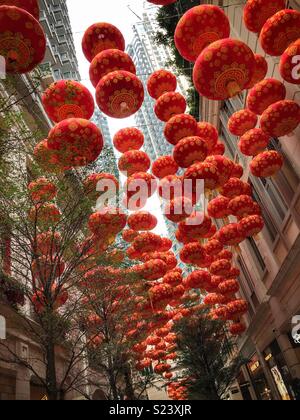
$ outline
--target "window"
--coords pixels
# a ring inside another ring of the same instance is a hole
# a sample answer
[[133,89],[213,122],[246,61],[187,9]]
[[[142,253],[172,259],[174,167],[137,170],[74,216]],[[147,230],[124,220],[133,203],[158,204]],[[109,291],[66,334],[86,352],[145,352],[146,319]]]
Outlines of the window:
[[263,271],[267,268],[264,261],[254,239],[251,237],[252,238],[247,238],[247,243],[248,241],[250,251],[255,260],[259,263],[259,266],[262,272]]

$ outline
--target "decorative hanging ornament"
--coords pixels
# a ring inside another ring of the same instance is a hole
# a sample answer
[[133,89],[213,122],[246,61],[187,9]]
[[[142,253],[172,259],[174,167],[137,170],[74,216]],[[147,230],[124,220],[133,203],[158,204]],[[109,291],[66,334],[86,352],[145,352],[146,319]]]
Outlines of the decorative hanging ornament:
[[56,197],[57,193],[57,189],[55,185],[44,177],[42,177],[30,183],[28,187],[29,193],[33,202],[38,203],[44,203],[52,200]]
[[240,322],[236,322],[230,326],[229,330],[231,334],[231,335],[235,336],[239,336],[243,334],[247,329],[246,325],[244,323]]
[[174,223],[178,223],[186,219],[186,218],[192,214],[193,210],[193,206],[192,201],[185,197],[180,196],[182,197],[177,197],[172,200],[168,203],[166,204],[164,214],[166,218]]
[[91,215],[89,219],[88,226],[91,232],[96,236],[102,236],[108,234],[115,235],[122,231],[125,227],[127,223],[127,217],[125,213],[121,209],[117,208],[110,207],[106,207]]
[[144,136],[142,132],[138,129],[136,128],[126,128],[119,130],[115,135],[113,141],[114,147],[121,153],[125,153],[132,150],[140,150],[144,144]]
[[[225,225],[218,233],[218,240],[225,246],[235,246],[239,244],[245,240],[244,232],[240,229],[240,225],[237,223],[230,223],[232,224]],[[227,273],[222,274],[218,274],[214,273],[214,274],[219,275],[224,275],[224,277]]]
[[242,195],[237,197],[236,197],[231,200],[229,206],[229,210],[233,216],[237,217],[238,218],[242,218],[248,216],[253,210],[254,201],[253,200],[250,196],[246,195]]
[[246,87],[246,89],[250,89],[254,87],[254,86],[265,78],[268,72],[268,63],[266,59],[262,56],[258,54],[254,54],[255,62],[256,63],[254,71],[250,82]]
[[162,156],[155,161],[152,166],[152,171],[153,175],[160,179],[162,179],[168,176],[176,174],[179,168],[178,164],[177,163],[172,156]]
[[162,243],[162,238],[159,236],[155,234],[150,232],[140,234],[134,241],[133,244],[133,248],[137,251],[141,253],[153,252],[157,251],[160,247]]
[[151,163],[149,156],[143,151],[132,150],[127,152],[123,154],[119,160],[118,166],[120,171],[124,173],[128,176],[131,176],[136,173],[141,172],[146,172],[150,169]]
[[40,11],[39,8],[38,0],[0,0],[0,6],[5,6],[3,5],[10,6],[14,6],[18,8],[23,9],[33,16],[36,20],[39,20]]
[[83,183],[84,189],[85,194],[89,196],[92,199],[96,199],[101,196],[104,192],[112,197],[116,195],[119,190],[119,183],[115,176],[111,174],[105,173],[95,173],[90,175],[85,179]]
[[6,60],[6,73],[26,73],[32,70],[43,61],[46,51],[46,38],[42,27],[38,21],[29,13],[25,10],[14,6],[1,5],[0,8],[0,26],[1,30],[0,37],[0,55]]
[[258,120],[258,118],[256,114],[248,109],[244,109],[239,111],[238,111],[231,116],[228,122],[228,129],[230,132],[232,134],[239,137],[243,136],[246,132],[256,127]]
[[144,99],[144,90],[142,82],[133,74],[123,70],[112,72],[103,77],[98,84],[96,90],[96,101],[101,111],[110,117],[119,119],[128,117],[136,113],[142,106]]
[[285,0],[248,0],[245,6],[244,11],[244,22],[248,30],[255,33],[260,33],[263,27],[267,20],[279,11],[285,8]]
[[265,224],[264,225],[264,220],[261,216],[257,215],[252,215],[244,218],[240,221],[239,226],[245,237],[252,237],[259,234],[263,229]]
[[188,61],[195,62],[202,51],[212,43],[221,39],[228,38],[230,35],[230,24],[227,17],[221,8],[211,5],[201,5],[192,8],[187,11],[178,22],[175,32],[175,45],[181,56]]
[[199,271],[195,271],[188,276],[184,281],[184,285],[187,290],[190,289],[206,289],[207,285],[211,284],[211,276],[209,272],[207,271],[201,270],[197,270]]
[[208,154],[208,149],[205,141],[199,137],[188,137],[179,141],[175,147],[173,155],[175,162],[182,168],[187,168],[196,163],[203,162],[206,158]]
[[238,146],[241,152],[242,153],[247,156],[255,156],[265,150],[270,142],[271,139],[269,135],[265,133],[260,129],[254,129],[245,133],[241,138],[239,142]]
[[61,216],[61,212],[60,211],[57,207],[56,205],[49,203],[41,203],[43,204],[34,205],[29,212],[28,217],[31,222],[36,223],[41,227],[46,229],[52,225],[53,225],[57,224],[60,220]]
[[162,69],[153,73],[148,80],[147,85],[148,92],[151,97],[156,100],[166,93],[171,92],[175,92],[177,87],[177,81],[176,76],[169,71]]
[[150,231],[156,228],[158,222],[156,217],[151,214],[147,211],[140,211],[129,216],[128,219],[128,224],[129,228],[135,231]]
[[270,79],[266,79],[254,86],[250,91],[248,95],[247,102],[247,108],[254,113],[260,115],[272,104],[285,99],[286,95],[286,89],[283,83],[275,79],[271,78]]
[[209,191],[217,189],[219,186],[219,178],[218,169],[215,164],[206,161],[202,163],[197,163],[188,168],[184,175],[184,180],[192,180],[192,189],[193,193],[197,193],[197,188],[199,181],[203,180],[204,186],[205,191]]
[[196,135],[201,138],[206,142],[208,148],[208,152],[210,153],[214,150],[217,145],[218,141],[218,131],[216,127],[209,123],[205,122],[199,122],[198,124],[197,133]]
[[202,264],[205,259],[206,255],[205,250],[202,245],[198,242],[194,242],[186,245],[183,247],[180,253],[180,258],[183,263],[188,264],[197,265]]
[[186,114],[180,114],[171,118],[167,123],[164,130],[164,134],[167,141],[174,146],[182,139],[187,137],[196,136],[198,128],[196,119],[190,115]]
[[171,118],[177,115],[185,113],[187,105],[185,98],[180,93],[174,92],[170,92],[161,96],[156,102],[154,110],[156,115],[158,119],[164,122],[168,122]]
[[283,165],[284,161],[282,155],[276,151],[265,151],[255,157],[252,161],[250,165],[250,170],[253,176],[261,178],[265,178],[272,177],[280,171]]
[[52,173],[60,173],[70,169],[70,166],[64,166],[61,162],[58,153],[48,147],[48,139],[45,139],[36,145],[34,149],[34,157],[36,161],[39,165],[45,172]]
[[221,196],[216,198],[209,202],[207,210],[209,216],[215,219],[222,219],[228,217],[230,214],[228,207],[231,199],[224,197]]
[[218,185],[223,186],[230,178],[234,164],[230,159],[224,156],[220,155],[215,155],[213,156],[209,156],[206,160],[205,162],[213,164],[217,169],[218,177]]
[[298,126],[300,122],[300,107],[298,103],[294,101],[288,100],[284,100],[275,103],[269,106],[263,114],[260,121],[260,126],[263,131],[267,134],[271,136],[276,138],[285,136],[291,134]]
[[300,78],[299,65],[297,65],[300,61],[296,58],[300,56],[300,39],[299,39],[293,43],[286,49],[281,58],[279,67],[280,73],[283,79],[288,82],[294,84],[300,84]]
[[159,188],[158,190],[160,197],[167,201],[173,200],[173,199],[177,197],[181,197],[183,193],[183,188],[182,177],[175,175],[169,175],[160,180],[159,184]]
[[237,196],[244,195],[248,195],[252,196],[252,188],[249,184],[244,182],[237,178],[230,178],[228,182],[221,188],[220,193],[225,197],[231,199],[235,198]]

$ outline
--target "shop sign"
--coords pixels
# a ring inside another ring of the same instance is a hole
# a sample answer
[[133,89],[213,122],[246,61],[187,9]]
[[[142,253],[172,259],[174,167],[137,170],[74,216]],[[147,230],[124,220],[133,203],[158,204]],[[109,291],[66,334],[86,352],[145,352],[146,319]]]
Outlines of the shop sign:
[[249,367],[252,373],[254,373],[258,368],[259,370],[260,364],[260,362],[258,361],[254,361],[256,362],[251,363]]

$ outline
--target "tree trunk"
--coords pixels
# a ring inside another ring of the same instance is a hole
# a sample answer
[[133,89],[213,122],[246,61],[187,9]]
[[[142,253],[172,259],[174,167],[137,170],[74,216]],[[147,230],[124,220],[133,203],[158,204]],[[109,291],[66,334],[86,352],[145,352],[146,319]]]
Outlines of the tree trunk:
[[125,388],[126,395],[128,400],[132,401],[136,400],[136,398],[132,382],[131,370],[129,365],[126,365],[124,369],[124,379],[126,387]]
[[49,400],[58,400],[59,398],[59,393],[57,387],[56,369],[55,352],[55,347],[53,343],[52,335],[48,334],[48,339],[46,353],[46,379],[48,395]]

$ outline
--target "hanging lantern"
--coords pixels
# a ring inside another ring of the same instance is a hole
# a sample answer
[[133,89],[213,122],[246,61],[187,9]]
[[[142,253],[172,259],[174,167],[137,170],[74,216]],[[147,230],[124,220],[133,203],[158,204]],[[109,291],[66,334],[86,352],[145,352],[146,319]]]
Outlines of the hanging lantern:
[[30,183],[28,187],[29,193],[31,198],[33,202],[38,203],[44,203],[52,200],[56,197],[57,193],[57,189],[55,185],[44,177],[42,177]]
[[149,280],[156,280],[160,279],[166,275],[168,269],[166,264],[160,259],[155,259],[157,260],[151,260],[141,265],[139,268],[138,274],[144,279]]
[[48,257],[51,257],[59,252],[61,243],[61,235],[57,232],[47,231],[49,232],[42,233],[37,235],[36,238],[36,246],[37,252],[40,256],[41,255]]
[[164,130],[164,134],[167,140],[170,144],[175,145],[184,138],[189,137],[196,136],[198,129],[197,122],[193,116],[186,114],[179,114],[171,118],[167,123]]
[[149,291],[149,295],[152,302],[152,306],[156,307],[161,306],[166,306],[167,302],[172,299],[173,292],[173,288],[169,285],[167,284],[161,283],[153,286]]
[[208,294],[204,299],[204,304],[208,306],[216,306],[214,305],[224,304],[225,298],[224,296],[220,294],[212,293],[213,294]]
[[[95,173],[90,175],[84,180],[83,185],[85,194],[89,196],[92,199],[96,199],[101,196],[104,192],[107,193],[109,192],[111,197],[115,196],[119,189],[119,183],[115,176],[111,174],[107,173]],[[103,182],[103,192],[101,188],[101,191],[97,191],[97,187],[99,184],[99,182]]]
[[47,203],[43,204],[39,204],[34,207],[29,211],[29,215],[28,216],[30,221],[44,227],[49,227],[49,226],[57,224],[60,220],[61,216],[61,212],[60,211],[57,207],[56,205],[50,203]]
[[202,263],[205,258],[205,250],[201,244],[197,242],[196,242],[185,245],[180,252],[180,257],[181,261],[187,264],[197,265]]
[[218,141],[218,130],[212,124],[205,122],[199,122],[197,131],[196,135],[204,140],[205,140],[208,150],[209,153],[213,151],[217,145]]
[[270,136],[265,133],[260,129],[254,129],[245,133],[241,138],[239,142],[238,146],[241,152],[246,156],[255,156],[265,150],[269,144],[271,139]]
[[93,116],[94,110],[94,101],[92,96],[88,89],[85,86],[78,82],[73,80],[59,80],[61,81],[54,82],[44,93],[42,97],[43,106],[47,114],[51,120],[57,123],[69,118],[80,118],[88,120]]
[[183,280],[183,278],[181,274],[177,272],[173,272],[171,271],[165,275],[163,279],[163,283],[168,284],[173,287],[175,287],[182,284]]
[[217,230],[217,229],[216,225],[213,225],[213,223],[210,229],[207,233],[203,235],[203,239],[210,239],[216,234]]
[[244,218],[239,222],[241,232],[242,232],[245,237],[252,237],[259,234],[263,229],[265,224],[264,225],[264,220],[261,216],[257,215],[252,215]]
[[216,146],[211,150],[210,155],[211,156],[223,156],[225,154],[226,150],[226,149],[225,145],[221,142],[217,142]]
[[217,169],[218,177],[218,185],[223,186],[230,178],[233,168],[234,164],[231,160],[224,156],[220,155],[217,155],[213,156],[209,156],[206,160],[207,164],[208,163],[214,164]]
[[243,110],[237,112],[233,114],[229,120],[228,125],[228,129],[230,132],[232,134],[239,137],[243,136],[246,132],[256,127],[258,120],[258,119],[257,115],[253,112],[247,109],[243,109]]
[[161,96],[156,102],[154,111],[158,119],[164,122],[168,122],[171,118],[177,115],[184,114],[186,109],[187,105],[185,98],[180,93],[174,92],[170,92]]
[[210,312],[212,319],[220,320],[225,321],[227,320],[227,311],[226,307],[218,307]]
[[146,0],[150,3],[157,5],[165,6],[168,5],[175,3],[178,0]]
[[255,33],[260,33],[263,27],[267,20],[279,11],[285,8],[285,0],[248,0],[245,6],[244,11],[244,22],[248,30]]
[[254,55],[250,48],[244,43],[240,41],[228,38],[215,42],[206,48],[198,58],[194,67],[193,78],[195,87],[199,94],[209,99],[216,100],[225,100],[238,94],[250,83],[255,67],[255,62]]
[[225,197],[229,199],[232,199],[238,196],[243,195],[247,195],[252,196],[252,188],[249,184],[244,182],[237,178],[230,178],[228,182],[221,188],[220,193]]
[[0,25],[1,29],[0,38],[0,56],[4,58],[6,63],[6,73],[26,73],[32,70],[43,61],[46,50],[46,38],[43,29],[37,20],[29,13],[25,10],[14,6],[0,5]]
[[158,178],[162,179],[170,175],[175,175],[180,167],[178,165],[172,156],[164,156],[160,157],[153,163],[152,168],[152,174]]
[[3,5],[10,6],[14,6],[18,8],[23,9],[33,16],[36,20],[39,20],[40,12],[39,7],[38,0],[0,0],[0,6],[5,6]]
[[161,375],[166,372],[170,370],[171,369],[171,365],[167,364],[159,364],[154,367],[154,371],[156,374],[160,374]]
[[230,199],[225,197],[220,196],[210,201],[208,205],[207,211],[209,216],[215,219],[222,219],[228,217],[230,214],[230,210],[229,212],[228,206],[230,202]]
[[157,251],[160,247],[162,243],[162,241],[161,237],[155,234],[150,232],[146,232],[141,234],[137,236],[133,243],[133,248],[137,251],[142,253],[153,252]]
[[69,298],[67,290],[61,289],[58,293],[57,287],[59,286],[53,285],[51,289],[51,296],[48,302],[48,298],[46,295],[44,290],[39,290],[35,293],[32,296],[31,301],[34,308],[37,313],[42,313],[45,309],[45,307],[49,307],[51,304],[51,308],[52,306],[54,310],[56,310],[65,305]]
[[39,165],[45,172],[54,173],[59,173],[71,169],[67,166],[63,166],[60,161],[59,155],[53,150],[48,147],[48,140],[46,139],[36,145],[34,149],[34,157],[36,161]]
[[214,256],[218,254],[222,251],[223,247],[223,246],[219,241],[215,239],[212,239],[204,245],[204,247],[206,254],[210,256]]
[[204,180],[204,185],[205,191],[208,191],[217,189],[219,185],[219,176],[218,169],[215,164],[206,161],[201,163],[197,163],[188,168],[184,175],[184,180],[192,180],[192,187],[193,193],[197,193],[197,186],[198,180]]
[[128,177],[140,172],[147,172],[151,166],[151,162],[149,156],[145,152],[141,151],[132,150],[127,152],[123,154],[119,161],[118,167],[120,171],[126,173]]
[[99,82],[96,89],[96,101],[101,111],[110,117],[120,119],[129,117],[137,112],[142,106],[144,99],[144,90],[142,82],[133,74],[123,70],[112,72],[103,77]]
[[244,169],[242,165],[238,164],[234,164],[233,170],[232,171],[230,179],[231,178],[236,178],[240,179],[242,178],[244,173]]
[[197,240],[201,240],[203,238],[208,235],[212,227],[212,220],[207,216],[201,212],[195,211],[183,222],[179,223],[179,231],[187,237],[193,238]]
[[231,334],[231,335],[235,336],[239,336],[243,334],[247,329],[246,325],[245,324],[240,322],[236,322],[230,326],[229,330]]
[[227,17],[221,8],[211,5],[202,5],[191,8],[187,11],[178,22],[175,32],[175,44],[178,51],[181,56],[188,61],[195,62],[202,51],[212,43],[220,39],[227,38],[230,36],[230,24]]
[[229,271],[227,275],[223,276],[227,279],[239,278],[237,277],[239,277],[241,273],[239,269],[235,267],[232,267],[230,271]]
[[248,95],[247,102],[247,108],[254,113],[260,115],[272,104],[285,99],[286,95],[286,89],[283,83],[278,80],[270,78],[272,79],[266,79],[262,81],[253,87],[250,91]]
[[[144,254],[141,259],[145,262],[146,262],[152,259],[160,259],[166,263],[168,268],[168,272],[175,269],[177,265],[177,258],[176,258],[174,253],[172,252],[167,252],[155,251],[155,252]],[[180,272],[176,271],[176,273],[180,274]]]
[[125,42],[124,38],[122,34],[116,27],[111,24],[102,22],[94,24],[87,29],[83,37],[82,44],[83,53],[89,62],[91,62],[95,56],[105,50],[112,49],[117,49],[123,51],[125,50]]
[[192,201],[185,197],[176,197],[168,203],[166,204],[164,214],[166,218],[174,223],[178,223],[184,220],[193,213],[193,206]]
[[127,218],[126,214],[124,214],[122,210],[118,208],[106,207],[91,215],[89,219],[88,226],[91,232],[96,236],[102,236],[106,234],[115,235],[122,231],[125,227],[127,223]]
[[286,49],[281,58],[279,68],[281,76],[284,80],[290,83],[295,84],[300,84],[299,69],[298,70],[295,61],[295,57],[298,57],[300,54],[300,39],[299,39],[293,43]]
[[248,312],[249,307],[248,303],[244,300],[236,300],[227,304],[228,318],[228,319],[233,320],[237,319],[244,315]]
[[171,92],[175,92],[177,87],[177,80],[175,75],[168,71],[163,69],[155,72],[151,75],[148,81],[147,86],[148,92],[151,97],[156,100],[166,93]]
[[268,63],[266,59],[262,56],[258,54],[254,54],[255,61],[256,63],[252,78],[248,85],[247,84],[246,89],[250,89],[254,87],[257,83],[261,82],[266,76],[268,72]]
[[250,164],[250,170],[253,176],[261,178],[267,178],[273,176],[280,171],[283,165],[284,161],[282,155],[275,151],[267,151],[258,155],[254,158]]
[[128,219],[128,224],[129,228],[135,231],[150,231],[154,229],[157,225],[158,222],[156,217],[151,214],[147,211],[140,211],[129,216]]
[[179,141],[175,147],[173,155],[174,159],[178,165],[182,168],[187,168],[194,164],[194,163],[203,162],[206,158],[208,154],[208,149],[206,144],[204,140],[199,137],[188,137]]
[[215,260],[226,259],[230,261],[233,259],[233,253],[230,251],[226,249],[224,250],[223,250],[218,254],[216,255]]
[[285,136],[291,134],[298,126],[300,122],[300,107],[298,103],[294,101],[288,100],[284,100],[275,103],[271,105],[263,114],[260,121],[260,126],[263,131],[271,136],[276,138]]
[[229,208],[229,212],[230,210],[231,214],[239,218],[245,217],[252,211],[254,202],[252,198],[250,196],[246,195],[242,195],[236,197],[230,201]]
[[233,279],[229,279],[221,283],[218,288],[219,293],[225,296],[230,296],[234,295],[239,292],[240,288],[240,286],[237,280]]
[[45,256],[41,256],[33,261],[31,268],[34,279],[38,279],[41,284],[45,284],[51,280],[56,278],[61,277],[65,270],[65,263],[59,258],[54,258],[54,260],[50,257]]
[[[221,243],[225,246],[235,246],[239,244],[245,240],[244,232],[241,231],[240,226],[240,225],[236,223],[233,223],[226,225],[219,231],[218,238]],[[222,275],[226,275],[226,273],[224,274],[220,274]]]
[[299,38],[300,38],[300,12],[296,10],[290,9],[285,9],[278,12],[268,19],[264,25],[260,34],[260,40],[261,46],[265,52],[269,55],[274,56],[281,56],[288,47],[288,46]]
[[[127,181],[125,186],[126,198],[125,203],[127,208],[131,209],[131,205],[138,207],[143,207],[146,205],[147,199],[155,193],[157,185],[156,180],[153,175],[145,172],[138,172],[130,176]],[[133,200],[134,197],[137,200]],[[127,201],[130,200],[130,202]]]
[[70,118],[59,123],[51,129],[48,139],[48,147],[57,153],[61,164],[67,166],[84,166],[95,161],[101,152],[103,147],[103,137],[99,128],[94,124],[88,120],[76,118]]
[[[135,250],[136,249],[132,247],[134,246],[132,246],[128,248],[126,252],[127,256],[130,260],[139,260],[141,257],[141,253]],[[134,241],[137,236],[133,239],[132,243]]]
[[173,246],[173,245],[172,241],[168,238],[161,238],[161,244],[159,248],[159,251],[162,252],[168,252]]
[[123,240],[128,243],[132,243],[138,235],[138,232],[134,231],[130,229],[126,229],[128,230],[123,230],[122,235]]
[[226,275],[231,268],[231,264],[230,261],[226,260],[220,260],[213,262],[213,263],[210,268],[210,273],[215,276],[221,276]]
[[136,128],[126,128],[119,130],[115,135],[113,141],[114,147],[121,153],[125,153],[129,151],[136,150],[140,150],[144,144],[144,136],[142,132]]

